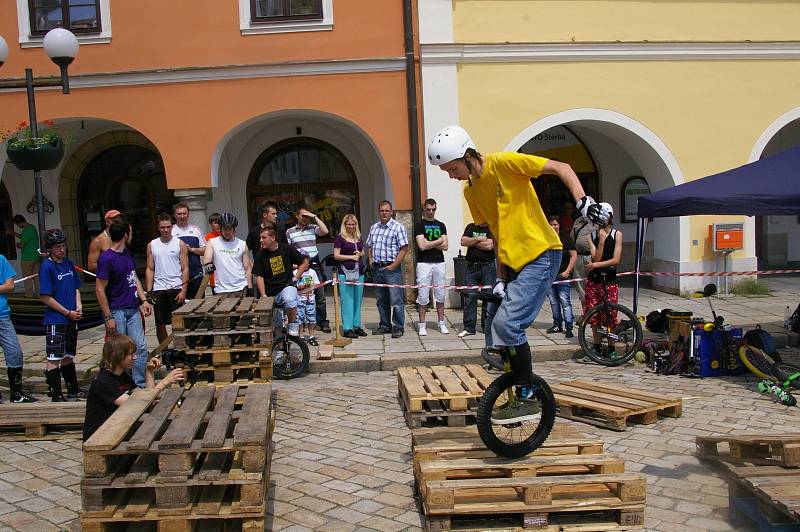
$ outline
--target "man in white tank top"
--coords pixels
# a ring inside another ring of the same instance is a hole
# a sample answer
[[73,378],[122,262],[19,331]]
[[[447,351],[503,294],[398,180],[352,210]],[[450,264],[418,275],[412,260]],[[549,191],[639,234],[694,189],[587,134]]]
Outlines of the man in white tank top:
[[167,337],[166,325],[170,324],[172,312],[183,304],[186,298],[189,279],[188,254],[188,246],[177,237],[172,236],[172,219],[169,214],[163,213],[157,217],[159,238],[153,239],[147,246],[147,265],[145,275],[145,288],[154,307],[155,321],[157,329],[157,336],[159,343],[163,342]]
[[[212,239],[207,243],[203,259],[204,268],[208,271],[214,271],[215,277],[215,294],[233,297],[248,295],[252,296],[252,262],[245,242],[234,235],[238,224],[237,218],[233,213],[225,212],[219,218],[220,236]],[[213,264],[213,268],[208,267]]]

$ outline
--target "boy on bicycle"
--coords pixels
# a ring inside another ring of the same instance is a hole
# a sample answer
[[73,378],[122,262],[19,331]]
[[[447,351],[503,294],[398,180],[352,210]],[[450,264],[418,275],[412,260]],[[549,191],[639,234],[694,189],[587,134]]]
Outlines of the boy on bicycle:
[[487,224],[496,240],[497,254],[497,276],[492,292],[504,298],[487,333],[487,345],[502,346],[508,356],[518,395],[523,399],[515,405],[510,404],[493,415],[491,423],[504,425],[534,418],[541,408],[534,396],[531,353],[525,330],[534,321],[557,274],[561,261],[562,243],[549,225],[530,180],[544,173],[557,175],[573,196],[581,213],[592,218],[599,209],[592,198],[586,196],[577,176],[568,164],[535,156],[513,152],[492,153],[485,156],[479,153],[466,131],[459,126],[449,126],[437,133],[429,143],[428,157],[431,164],[438,166],[453,179],[467,182],[464,193],[475,224]]

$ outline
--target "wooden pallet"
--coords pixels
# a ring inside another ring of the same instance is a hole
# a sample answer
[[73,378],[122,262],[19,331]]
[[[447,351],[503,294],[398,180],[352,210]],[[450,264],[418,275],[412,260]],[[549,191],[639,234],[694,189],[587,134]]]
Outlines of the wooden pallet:
[[433,366],[403,367],[397,369],[399,400],[407,423],[410,428],[416,428],[427,422],[434,423],[443,423],[449,426],[465,426],[467,422],[474,420],[477,408],[477,402],[494,379],[480,365],[451,365],[449,366]]
[[[461,428],[421,428],[412,430],[412,442],[415,461],[437,459],[490,458],[496,456],[493,452],[488,450],[478,435],[476,426]],[[548,438],[541,447],[528,456],[579,455],[590,455],[603,453],[604,443],[600,440],[587,438],[571,427],[563,423],[557,423]]]
[[246,297],[241,299],[214,296],[201,300],[192,300],[172,314],[173,343],[176,349],[200,351],[241,346],[259,346],[268,348],[271,343],[273,327],[272,318],[272,298],[263,298],[256,300]]
[[[218,388],[206,386],[195,387],[188,391],[178,388],[165,389],[158,397],[154,390],[141,390],[134,393],[84,445],[84,477],[81,483],[82,506],[81,519],[84,530],[111,530],[129,523],[155,521],[159,530],[177,530],[206,529],[205,519],[216,518],[225,520],[217,524],[224,528],[251,527],[262,522],[266,511],[271,457],[271,436],[274,424],[271,384],[250,384],[246,389],[233,385]],[[172,528],[165,528],[161,521],[166,519]]]
[[86,403],[82,401],[58,403],[47,401],[41,401],[37,403],[25,404],[0,404],[0,441],[10,441],[56,439],[72,439],[81,438],[85,415]]
[[[768,463],[790,467],[800,467],[800,433],[788,433],[771,435],[757,434],[741,434],[701,437],[696,438],[697,451],[700,459],[740,461],[752,459],[761,459]],[[719,448],[719,444],[727,444],[727,452]]]
[[601,441],[586,439],[571,427],[561,424],[555,426],[551,436],[542,447],[527,457],[513,460],[489,456],[473,429],[417,429],[412,431],[414,466],[416,485],[426,517],[426,530],[448,530],[455,527],[479,530],[534,528],[545,530],[618,530],[638,528],[643,525],[645,489],[645,478],[641,475],[624,473],[624,461],[619,457],[602,453],[603,445]]
[[271,353],[269,350],[255,350],[251,347],[250,349],[224,350],[218,350],[193,354],[187,354],[187,359],[193,366],[196,373],[197,383],[212,383],[218,386],[234,383],[244,386],[252,382],[258,383],[271,382],[273,378],[273,369]]
[[729,509],[731,521],[735,524],[744,524],[743,517],[759,526],[761,530],[795,530],[800,531],[800,470],[794,470],[796,475],[759,476],[736,478],[729,479]]
[[113,516],[105,520],[85,517],[81,517],[81,528],[83,532],[111,532],[127,530],[134,532],[197,532],[234,530],[246,532],[262,532],[265,528],[265,516],[251,516],[234,515],[230,513],[230,503],[224,503],[219,506],[219,514],[210,509],[185,517],[168,517],[146,514],[138,518],[125,517],[120,510]]
[[558,404],[558,416],[618,431],[627,430],[627,422],[631,421],[643,424],[651,424],[657,422],[659,414],[670,417],[680,417],[682,413],[682,400],[677,397],[661,395],[633,389],[623,386],[576,380],[550,385]]

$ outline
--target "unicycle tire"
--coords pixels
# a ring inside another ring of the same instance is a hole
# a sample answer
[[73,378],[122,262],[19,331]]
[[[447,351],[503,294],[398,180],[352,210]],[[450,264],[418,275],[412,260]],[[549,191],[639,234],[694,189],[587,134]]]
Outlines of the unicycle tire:
[[[631,360],[640,348],[643,340],[643,333],[641,324],[636,316],[627,307],[614,303],[604,303],[590,309],[581,321],[578,330],[578,340],[584,354],[592,360],[601,365],[612,367],[624,364]],[[603,314],[608,314],[612,310],[616,310],[618,319],[613,328],[604,325],[600,326],[601,348],[599,352],[594,349],[593,338],[593,332],[591,323],[594,318],[600,317],[601,322],[606,323],[610,321],[610,316],[603,318]],[[615,356],[611,356],[608,341],[609,336],[615,336]]]
[[756,376],[762,379],[768,379],[773,381],[780,380],[782,376],[778,369],[774,360],[766,353],[761,349],[744,344],[740,347],[738,353],[740,359],[747,369]]
[[272,345],[273,376],[277,379],[290,379],[298,377],[307,371],[310,359],[310,352],[304,340],[291,336],[279,336],[273,340]]
[[492,382],[479,402],[476,417],[477,428],[481,439],[487,448],[499,456],[509,458],[518,458],[530,454],[543,444],[552,430],[556,415],[556,402],[552,391],[545,380],[535,374],[532,384],[537,390],[535,394],[541,410],[536,420],[526,421],[510,425],[492,425],[492,414],[507,402],[507,391],[514,388],[512,373],[504,373]]
[[504,362],[500,353],[496,351],[486,347],[481,349],[481,354],[484,360],[492,370],[493,369],[500,371],[504,371]]

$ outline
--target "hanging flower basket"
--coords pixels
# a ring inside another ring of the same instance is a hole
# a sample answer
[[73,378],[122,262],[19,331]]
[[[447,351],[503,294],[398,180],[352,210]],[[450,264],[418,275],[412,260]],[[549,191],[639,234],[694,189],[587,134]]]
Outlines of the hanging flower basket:
[[59,137],[51,138],[49,143],[33,145],[17,145],[9,143],[6,148],[6,152],[10,161],[20,170],[32,170],[36,171],[49,170],[56,168],[63,158],[64,152],[64,141]]

